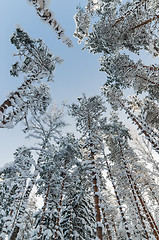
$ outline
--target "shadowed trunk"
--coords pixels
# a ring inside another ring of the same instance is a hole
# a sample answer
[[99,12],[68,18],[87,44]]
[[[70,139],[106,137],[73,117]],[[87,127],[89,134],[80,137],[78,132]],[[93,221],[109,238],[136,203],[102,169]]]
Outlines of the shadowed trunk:
[[[63,192],[65,184],[66,177],[66,173],[64,173],[62,182],[61,191],[60,198],[58,206],[57,215],[55,227],[55,235],[53,239],[56,240],[58,236],[58,233],[57,235],[59,228],[60,216],[62,204],[63,194]],[[66,166],[67,162],[65,158],[65,161],[64,168],[66,172]]]
[[148,0],[145,0],[141,1],[138,5],[137,3],[136,7],[131,10],[127,11],[124,15],[125,16],[123,16],[116,21],[113,25],[112,27],[116,26],[117,24],[123,20],[124,20],[125,17],[130,15],[132,13],[140,6],[145,2]]
[[109,165],[109,164],[105,155],[104,153],[104,156],[108,172],[109,177],[113,187],[116,198],[118,205],[119,209],[122,219],[122,221],[124,225],[127,236],[129,240],[133,240],[131,236],[129,228],[125,217],[124,214],[120,200],[116,187],[114,183],[113,177],[111,173],[111,171]]
[[106,217],[106,215],[104,211],[104,208],[102,208],[102,212],[104,221],[104,225],[106,226],[108,236],[108,240],[113,240],[112,235],[111,237],[111,232],[109,226],[108,221]]
[[[100,200],[98,195],[99,191],[98,187],[97,182],[96,172],[92,170],[92,175],[93,187],[93,191],[94,195],[93,193],[95,208],[95,212],[96,226],[97,226],[96,229],[97,237],[101,240],[103,240],[102,226],[98,225],[103,222],[101,220],[100,204]],[[94,153],[91,149],[90,152],[90,156],[89,160],[91,161],[92,169],[96,170],[95,162]],[[88,124],[89,130],[93,130],[91,128],[90,118],[88,116]],[[93,148],[93,143],[90,143],[90,148]]]
[[[144,218],[143,218],[141,210],[139,206],[138,201],[135,190],[134,189],[133,185],[134,185],[131,178],[130,172],[126,166],[125,172],[126,170],[126,175],[128,179],[130,188],[131,188],[131,191],[134,199],[133,204],[134,202],[137,208],[138,214],[138,215],[142,225],[144,231],[147,239],[151,239],[149,237],[148,231],[147,233],[145,222],[144,224]],[[123,161],[125,167],[126,165],[124,158],[123,152],[121,147],[120,140],[119,143],[121,154]]]
[[[123,102],[120,101],[120,103],[121,107],[125,110],[126,114],[127,112],[128,114],[131,119],[138,127],[145,136],[147,139],[151,144],[154,150],[158,153],[159,153],[159,149],[158,144],[155,138],[156,137],[154,136],[159,137],[157,134],[158,133],[152,132],[154,131],[147,126],[145,127],[146,126],[142,126],[142,120],[137,119],[137,117],[135,117],[135,115],[131,113],[129,109],[125,106]],[[151,133],[151,137],[150,134],[147,132],[149,131],[144,130],[147,128]]]
[[[50,185],[49,183],[47,190],[44,203],[43,209],[43,213],[41,218],[40,225],[39,223],[40,227],[38,237],[41,237],[42,231],[42,226],[41,226],[43,223],[45,215],[46,208],[49,194],[50,189]],[[51,178],[51,174],[49,177],[49,181],[47,182],[50,182]]]
[[[119,141],[120,151],[121,149],[121,154],[123,159],[123,163],[126,171],[127,176],[129,180],[130,186],[132,190],[133,195],[136,203],[137,203],[137,199],[135,195],[135,192],[142,206],[143,210],[145,213],[147,219],[155,236],[157,240],[159,239],[159,230],[152,215],[148,209],[144,200],[141,196],[139,189],[134,181],[134,180],[126,164],[124,156],[122,150],[120,142]],[[139,215],[143,225],[145,233],[147,237],[148,240],[149,238],[147,230],[146,232],[146,227],[143,221],[142,215]],[[139,205],[137,204],[136,204],[137,206]]]
[[132,28],[131,29],[131,30],[135,30],[135,29],[147,24],[159,18],[159,15],[158,15],[154,16],[154,17],[147,20],[139,24]]

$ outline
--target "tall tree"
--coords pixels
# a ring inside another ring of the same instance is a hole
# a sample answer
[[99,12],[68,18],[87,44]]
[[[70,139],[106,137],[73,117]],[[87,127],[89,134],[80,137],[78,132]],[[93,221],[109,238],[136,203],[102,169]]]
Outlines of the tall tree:
[[27,180],[28,180],[31,174],[30,170],[32,165],[33,157],[28,149],[24,147],[18,149],[17,150],[14,155],[15,159],[13,163],[5,167],[1,170],[1,207],[3,209],[2,213],[3,217],[1,219],[1,231],[0,238],[5,240],[5,236],[9,235],[14,227],[15,227],[17,215],[19,211],[22,201],[27,184]]
[[50,1],[48,0],[28,0],[28,3],[32,4],[35,8],[37,13],[42,20],[48,23],[48,24],[51,28],[52,29],[56,32],[58,39],[61,39],[68,47],[72,47],[72,41],[65,35],[64,30],[55,18],[54,15],[54,14],[49,8]]
[[[0,109],[0,127],[6,127],[10,128],[14,126],[18,122],[23,119],[27,119],[28,111],[32,112],[34,109],[38,110],[43,114],[50,103],[51,98],[49,92],[49,87],[45,84],[40,82],[43,78],[48,81],[53,81],[53,73],[55,69],[55,65],[61,62],[60,57],[54,57],[47,47],[41,39],[37,40],[31,39],[28,34],[19,28],[18,27],[11,38],[11,43],[14,44],[17,50],[17,56],[19,56],[20,62],[13,63],[10,73],[14,76],[19,76],[20,73],[24,74],[24,83],[14,92],[10,93],[9,97],[1,104]],[[40,85],[36,85],[39,81]]]
[[72,104],[69,109],[72,116],[75,117],[77,129],[82,133],[83,137],[83,141],[84,143],[82,147],[86,149],[85,158],[88,159],[88,163],[90,166],[91,173],[92,177],[92,183],[94,202],[95,211],[96,225],[96,233],[98,238],[102,240],[103,238],[103,231],[101,210],[100,199],[100,179],[98,175],[99,173],[96,167],[96,156],[99,151],[101,147],[101,139],[99,133],[99,122],[103,120],[104,121],[102,118],[103,113],[105,110],[105,108],[103,104],[102,98],[98,96],[87,98],[84,94],[83,97],[79,99],[79,103],[77,104]]
[[[109,124],[106,128],[110,129],[108,132],[107,143],[111,152],[111,155],[112,161],[117,161],[113,167],[114,168],[115,168],[113,171],[115,175],[115,178],[117,178],[117,185],[123,188],[122,191],[122,196],[127,195],[127,192],[130,191],[129,196],[132,195],[132,199],[129,199],[133,202],[132,203],[131,209],[135,208],[136,213],[143,229],[144,230],[140,232],[141,236],[143,232],[148,240],[150,238],[148,229],[147,224],[145,224],[145,217],[151,229],[151,230],[156,238],[157,240],[159,236],[158,229],[158,228],[153,216],[152,212],[148,208],[144,198],[141,194],[139,185],[138,185],[134,179],[138,179],[137,169],[137,161],[138,161],[137,157],[131,148],[129,147],[128,142],[129,134],[126,128],[120,123],[118,123],[116,118],[113,119],[113,124],[109,126]],[[117,169],[120,169],[121,174],[119,174]],[[122,186],[118,185],[122,180]],[[124,188],[126,188],[127,189],[125,193],[124,192]],[[136,165],[136,166],[133,167],[133,165]]]

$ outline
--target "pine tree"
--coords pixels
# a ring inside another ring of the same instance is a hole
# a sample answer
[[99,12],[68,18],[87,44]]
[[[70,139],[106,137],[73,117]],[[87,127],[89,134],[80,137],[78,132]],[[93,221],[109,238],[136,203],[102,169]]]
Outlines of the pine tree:
[[5,236],[10,234],[16,223],[16,221],[17,215],[21,206],[22,201],[27,184],[27,180],[28,180],[31,174],[30,170],[32,165],[32,157],[31,153],[27,148],[23,147],[18,149],[17,150],[14,154],[15,158],[14,162],[4,168],[1,172],[2,185],[1,186],[1,195],[2,199],[1,206],[3,215],[1,223],[1,234],[0,236],[2,240]]
[[[17,225],[23,222],[23,215],[28,204],[30,195],[35,184],[38,176],[41,170],[41,165],[43,161],[44,158],[45,160],[45,153],[51,145],[51,141],[56,140],[60,134],[61,130],[61,127],[65,127],[65,123],[61,120],[62,115],[61,111],[54,109],[51,111],[53,112],[47,113],[40,119],[38,115],[36,115],[36,111],[29,125],[28,131],[29,130],[31,131],[28,133],[28,137],[32,137],[36,139],[41,140],[37,143],[39,147],[33,149],[40,151],[39,156],[37,160],[37,163],[33,161],[35,169],[28,183],[23,196],[21,205],[19,209],[18,214],[16,214],[16,218],[17,226],[16,224],[13,230],[12,229],[11,239],[16,239],[20,229]],[[54,154],[54,152],[52,149],[52,154]]]
[[[135,172],[136,169],[137,171],[137,158],[133,152],[133,150],[128,146],[128,142],[129,135],[126,129],[121,124],[118,124],[116,119],[114,117],[113,123],[110,127],[109,133],[107,139],[107,143],[109,147],[111,152],[110,159],[112,158],[112,161],[118,160],[117,161],[113,167],[114,168],[115,168],[114,172],[117,183],[118,184],[122,181],[122,186],[121,184],[120,188],[127,184],[129,189],[125,190],[128,191],[124,193],[124,189],[122,189],[122,196],[123,198],[125,193],[125,196],[129,190],[131,192],[128,194],[132,194],[132,200],[131,200],[133,204],[132,207],[131,207],[133,210],[133,205],[136,209],[137,215],[141,222],[141,226],[143,227],[144,233],[147,239],[149,239],[150,238],[147,224],[145,224],[145,217],[147,221],[148,222],[152,232],[156,238],[157,240],[158,236],[158,228],[156,223],[152,215],[152,214],[148,208],[144,198],[141,194],[140,189],[138,185],[134,179],[138,178],[137,172]],[[134,169],[134,173],[131,169],[133,166],[132,164],[136,165]],[[118,169],[120,169],[121,173],[119,176]],[[137,238],[138,240],[138,236],[137,234]],[[109,126],[106,127],[109,128]],[[121,158],[121,163],[120,161]]]
[[50,27],[56,32],[58,39],[61,39],[68,47],[72,47],[72,41],[65,35],[64,30],[61,26],[57,21],[54,16],[54,14],[49,8],[49,0],[28,0],[28,4],[29,3],[35,7],[37,14],[43,21],[47,22]]
[[99,151],[100,148],[101,150],[101,139],[99,133],[99,124],[101,120],[102,122],[102,115],[105,110],[105,108],[103,104],[102,98],[98,96],[87,98],[84,94],[83,97],[79,99],[79,103],[77,104],[72,104],[69,109],[72,116],[75,117],[77,129],[82,133],[84,143],[82,147],[86,149],[85,158],[89,160],[87,160],[88,164],[90,167],[90,172],[92,176],[92,183],[94,202],[95,213],[96,223],[96,232],[97,236],[99,239],[103,239],[103,231],[101,211],[100,200],[100,187],[99,178],[98,174],[99,174],[98,170],[96,168],[96,156]]
[[[20,57],[20,62],[13,63],[10,73],[14,76],[19,76],[20,72],[25,75],[24,82],[15,92],[10,93],[8,98],[1,104],[0,109],[0,126],[10,128],[23,119],[25,119],[27,123],[27,118],[28,112],[31,112],[36,109],[43,115],[46,109],[50,103],[51,99],[49,92],[49,87],[45,84],[40,81],[44,79],[48,81],[53,81],[53,73],[55,69],[55,65],[61,62],[60,57],[54,57],[47,47],[41,39],[37,40],[32,40],[27,33],[19,28],[18,27],[11,38],[11,43],[14,44],[17,50],[17,54],[16,55]],[[39,81],[40,85],[36,85]]]

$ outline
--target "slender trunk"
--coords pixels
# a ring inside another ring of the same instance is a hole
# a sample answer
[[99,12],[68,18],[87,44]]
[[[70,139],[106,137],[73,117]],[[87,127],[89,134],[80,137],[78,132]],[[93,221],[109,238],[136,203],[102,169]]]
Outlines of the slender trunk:
[[148,221],[150,225],[157,240],[159,240],[159,230],[156,223],[155,222],[155,221],[151,213],[150,212],[147,207],[144,199],[142,199],[141,194],[138,187],[137,186],[135,182],[134,183],[134,188],[136,191],[138,197],[142,206]]
[[119,209],[122,219],[125,229],[127,236],[129,240],[133,240],[131,236],[129,228],[125,217],[124,214],[120,200],[116,187],[114,183],[113,176],[112,176],[108,161],[107,160],[105,154],[104,155],[106,164],[109,176],[110,179],[113,187],[116,198],[118,205]]
[[159,87],[159,83],[154,82],[149,79],[144,78],[144,77],[137,74],[136,77],[138,77],[142,79],[148,83],[152,84],[150,85],[155,85],[155,86]]
[[117,24],[123,20],[124,20],[125,17],[130,15],[130,14],[134,12],[134,10],[135,10],[145,2],[148,0],[144,0],[142,1],[137,5],[136,6],[134,9],[128,11],[123,15],[125,16],[123,16],[116,21],[113,25],[112,27],[116,26]]
[[70,236],[70,240],[72,240],[73,236],[73,230],[72,217],[72,205],[71,192],[70,193],[70,222],[69,226]]
[[[65,184],[66,177],[66,173],[65,172],[63,177],[61,189],[60,199],[58,205],[57,215],[55,227],[55,231],[54,240],[56,240],[58,236],[59,225],[60,219],[60,215],[62,206],[63,192]],[[66,172],[66,167],[67,163],[65,158],[65,161],[64,168]]]
[[105,225],[107,230],[108,240],[113,240],[112,235],[111,237],[111,232],[109,226],[108,221],[106,217],[106,215],[104,211],[104,208],[101,209],[102,211],[104,221],[104,225]]
[[[36,182],[37,177],[39,173],[38,169],[35,169],[33,176],[28,185],[23,197],[22,202],[22,203],[17,214],[16,215],[15,222],[16,220],[19,221],[16,219],[20,219],[23,216],[25,212],[26,204],[28,203],[31,192]],[[17,226],[15,226],[12,232],[11,236],[9,240],[16,240],[16,238],[19,232],[20,228]],[[42,151],[45,149],[47,142],[48,141],[45,141],[42,148],[41,153],[39,157],[37,162],[37,166],[39,166],[41,159],[42,155]]]
[[[5,110],[9,108],[8,107],[14,106],[13,105],[13,103],[11,102],[16,101],[16,97],[20,98],[21,96],[21,91],[25,91],[27,88],[32,82],[37,80],[38,79],[36,75],[32,75],[30,79],[26,80],[14,93],[0,105],[0,111],[3,115],[4,116],[2,121],[1,122],[4,126],[10,119],[9,117],[5,119]],[[13,111],[13,115],[15,115],[18,113],[14,112]]]
[[112,222],[115,234],[117,240],[119,239],[117,230],[115,222],[113,218],[112,217]]
[[[159,153],[159,149],[158,144],[154,137],[155,136],[159,137],[158,136],[157,134],[153,132],[154,131],[147,126],[146,127],[144,126],[143,128],[142,123],[142,121],[138,119],[131,113],[129,109],[125,107],[124,102],[123,104],[120,100],[120,103],[121,107],[125,110],[126,114],[127,112],[128,114],[131,119],[138,127],[148,140],[151,144],[152,145],[154,150]],[[147,132],[149,131],[144,130],[147,128],[152,134],[151,135]]]
[[132,28],[130,29],[133,30],[134,30],[138,28],[151,22],[159,18],[159,15],[158,15],[154,16],[154,17],[147,20],[139,24]]
[[[151,239],[149,237],[148,231],[147,233],[145,222],[144,224],[144,219],[142,215],[141,210],[139,206],[135,190],[134,191],[134,186],[132,185],[134,185],[132,181],[130,172],[127,167],[125,168],[127,179],[128,177],[129,184],[131,189],[135,204],[137,208],[138,214],[139,217],[144,231],[147,238],[147,239]],[[126,166],[125,159],[124,161],[124,156],[121,146],[120,142],[119,140],[119,145],[121,152],[122,157],[124,165],[125,166]]]
[[[96,230],[97,236],[100,240],[104,240],[103,239],[102,227],[100,225],[102,222],[101,218],[100,205],[99,193],[98,184],[97,186],[97,181],[96,172],[94,171],[92,171],[93,190],[94,194],[94,202],[95,212],[96,226]],[[91,149],[90,152],[90,156],[89,160],[91,161],[92,169],[96,170],[94,169],[96,168],[95,163],[94,153]],[[90,118],[88,116],[88,124],[89,130],[93,130],[91,128]],[[93,147],[93,143],[90,143],[90,149],[94,148]]]
[[[100,240],[103,240],[102,227],[98,225],[100,224],[98,223],[101,223],[101,219],[100,206],[100,200],[98,195],[99,191],[97,183],[97,179],[96,174],[95,172],[92,172],[93,187],[94,195],[95,210],[96,216],[95,215],[96,220],[97,228],[96,226],[97,235]],[[92,161],[92,167],[95,168],[94,155],[94,154],[91,150],[91,156],[90,161]]]
[[[70,41],[66,36],[65,36],[63,28],[61,26],[56,20],[54,17],[54,15],[47,7],[46,9],[45,3],[44,1],[36,0],[32,0],[32,4],[33,4],[37,12],[37,13],[41,19],[48,23],[52,29],[54,29],[58,37],[58,39],[60,39],[69,47],[73,46],[72,45],[71,39]],[[65,40],[64,37],[66,38]]]
[[[134,181],[134,180],[126,164],[122,150],[120,143],[119,141],[119,145],[120,147],[123,160],[123,162],[126,172],[127,176],[129,180],[130,186],[134,195],[135,196],[135,195],[134,189],[136,192],[137,196],[139,199],[146,216],[147,219],[155,236],[157,240],[159,240],[159,230],[157,226],[153,217],[147,208],[146,204],[144,200],[143,198],[142,200],[141,194],[135,182]],[[145,231],[146,237],[149,234],[147,233],[145,224],[143,226]],[[135,202],[137,203],[137,198],[135,197],[135,200],[136,198]],[[143,223],[143,219],[139,218],[142,220],[142,224]],[[141,214],[140,218],[141,216],[142,216]],[[148,237],[147,239],[149,239]]]
[[49,177],[48,186],[46,194],[43,208],[43,212],[40,223],[40,225],[39,223],[40,227],[38,235],[39,239],[41,239],[42,230],[42,226],[41,226],[43,223],[45,215],[46,208],[49,194],[50,189],[50,185],[51,175]]

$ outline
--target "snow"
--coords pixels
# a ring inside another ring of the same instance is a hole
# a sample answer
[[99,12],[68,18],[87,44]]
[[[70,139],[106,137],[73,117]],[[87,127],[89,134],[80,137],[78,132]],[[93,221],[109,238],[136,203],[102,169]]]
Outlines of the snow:
[[51,0],[45,0],[45,8],[49,8],[50,4],[51,4]]
[[15,128],[14,127],[14,125],[12,121],[11,122],[7,122],[4,126],[9,129]]
[[46,237],[52,237],[53,234],[50,229],[46,229],[48,230],[45,230],[44,234],[48,236]]
[[0,112],[0,121],[4,120],[3,119],[3,114],[4,113]]

